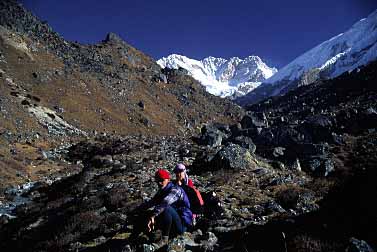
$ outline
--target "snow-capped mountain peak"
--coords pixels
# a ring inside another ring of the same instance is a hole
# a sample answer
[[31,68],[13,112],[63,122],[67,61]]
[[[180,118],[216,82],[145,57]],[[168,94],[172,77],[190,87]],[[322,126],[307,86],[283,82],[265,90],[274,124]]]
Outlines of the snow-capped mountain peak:
[[324,78],[333,78],[341,74],[346,71],[350,71],[377,58],[377,10],[376,10],[366,18],[362,19],[356,23],[347,31],[335,36],[306,52],[281,69],[278,74],[270,78],[265,82],[270,83],[275,83],[281,80],[294,80],[299,78],[304,73],[312,69],[316,69],[327,72],[322,74]]
[[312,83],[319,79],[330,79],[338,76],[345,72],[354,70],[355,69],[377,59],[377,9],[366,18],[362,19],[353,25],[350,29],[343,33],[337,35],[311,49],[298,57],[281,69],[274,75],[265,81],[257,88],[244,97],[240,97],[237,101],[239,104],[244,105],[257,102],[270,96],[282,95],[298,86]]
[[224,97],[229,96],[238,96],[243,95],[255,88],[262,82],[277,72],[277,69],[268,67],[258,56],[249,56],[244,59],[233,57],[229,59],[218,58],[211,56],[205,58],[201,60],[190,59],[188,57],[176,54],[172,54],[157,61],[160,66],[164,68],[166,67],[176,69],[181,67],[187,70],[191,76],[199,81],[206,87],[207,91],[215,95]]

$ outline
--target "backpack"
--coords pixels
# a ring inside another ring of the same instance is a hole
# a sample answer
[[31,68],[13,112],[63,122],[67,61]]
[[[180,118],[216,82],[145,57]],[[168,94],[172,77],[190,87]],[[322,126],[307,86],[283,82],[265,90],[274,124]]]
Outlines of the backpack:
[[183,190],[184,190],[188,197],[190,204],[190,210],[191,210],[193,214],[202,214],[204,202],[200,193],[195,187],[191,187],[187,185],[182,185]]

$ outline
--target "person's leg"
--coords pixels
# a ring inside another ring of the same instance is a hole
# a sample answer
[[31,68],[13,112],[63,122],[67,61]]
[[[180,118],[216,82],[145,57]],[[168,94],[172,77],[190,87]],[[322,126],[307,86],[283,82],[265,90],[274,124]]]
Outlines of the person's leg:
[[162,232],[162,236],[174,236],[177,234],[181,234],[185,231],[181,219],[178,214],[176,210],[172,207],[169,206],[159,215],[156,221],[158,226],[161,230]]
[[180,235],[181,234],[185,231],[185,227],[183,223],[181,218],[178,213],[174,208],[170,207],[169,212],[171,212],[172,220],[172,233],[171,231],[172,236]]

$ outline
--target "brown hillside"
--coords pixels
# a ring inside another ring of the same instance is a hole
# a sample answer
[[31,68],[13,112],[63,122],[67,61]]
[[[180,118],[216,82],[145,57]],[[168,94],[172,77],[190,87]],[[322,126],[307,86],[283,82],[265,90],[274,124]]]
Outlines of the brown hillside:
[[[51,29],[46,23],[39,20],[15,1],[8,0],[0,2],[0,140],[1,144],[0,155],[1,159],[0,168],[6,172],[8,177],[13,177],[19,170],[23,171],[21,178],[33,176],[26,168],[31,164],[24,160],[29,154],[22,149],[12,151],[17,144],[25,144],[28,150],[40,155],[41,150],[49,148],[63,141],[69,142],[75,139],[93,135],[100,133],[126,135],[142,134],[151,135],[189,135],[199,129],[203,124],[214,121],[229,123],[241,118],[242,110],[228,101],[208,94],[200,84],[190,77],[174,71],[165,75],[153,59],[129,45],[116,35],[110,33],[105,40],[93,45],[84,45],[66,41]],[[3,177],[1,182],[9,180]]]

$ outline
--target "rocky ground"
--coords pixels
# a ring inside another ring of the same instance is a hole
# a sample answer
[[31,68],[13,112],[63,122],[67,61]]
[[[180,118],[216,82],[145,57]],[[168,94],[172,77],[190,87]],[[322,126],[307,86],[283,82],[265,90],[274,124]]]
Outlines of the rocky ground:
[[140,224],[134,210],[141,202],[150,198],[156,190],[153,180],[155,170],[162,167],[171,170],[177,162],[184,162],[188,167],[191,178],[204,195],[206,211],[192,231],[170,241],[169,245],[161,250],[174,251],[375,251],[377,233],[375,200],[377,172],[376,89],[372,83],[376,82],[375,62],[367,67],[325,83],[319,83],[290,92],[286,96],[266,101],[258,105],[253,105],[238,124],[208,124],[202,128],[201,133],[190,138],[177,136],[99,136],[71,145],[53,149],[46,153],[45,159],[53,163],[65,163],[73,172],[56,181],[35,183],[24,190],[8,189],[5,193],[6,201],[25,199],[16,209],[7,208],[7,213],[1,216],[1,247],[6,251],[153,251],[153,239],[139,230]]

